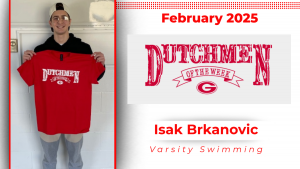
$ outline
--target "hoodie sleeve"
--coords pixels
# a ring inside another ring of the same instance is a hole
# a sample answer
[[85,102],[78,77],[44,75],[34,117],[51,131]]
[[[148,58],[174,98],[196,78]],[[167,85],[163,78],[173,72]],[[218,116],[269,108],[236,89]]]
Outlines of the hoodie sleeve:
[[86,45],[87,45],[85,52],[88,54],[93,54],[93,52],[90,46],[91,45],[85,44]]
[[34,49],[34,52],[39,52],[43,50],[42,47],[42,45],[38,45],[40,46],[36,46]]

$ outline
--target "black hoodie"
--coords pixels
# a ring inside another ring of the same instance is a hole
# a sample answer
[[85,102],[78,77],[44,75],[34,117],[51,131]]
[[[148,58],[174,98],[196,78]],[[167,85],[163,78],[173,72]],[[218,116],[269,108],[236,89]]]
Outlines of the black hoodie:
[[[64,52],[68,52],[86,54],[91,54],[93,53],[90,46],[86,43],[82,42],[80,38],[76,38],[72,33],[69,33],[69,38],[66,43],[65,43],[62,45],[58,44],[54,39],[54,35],[53,35],[46,40],[45,43],[38,46],[34,49],[34,52],[37,52],[47,50],[52,50]],[[98,82],[103,76],[105,72],[105,71],[97,78]]]

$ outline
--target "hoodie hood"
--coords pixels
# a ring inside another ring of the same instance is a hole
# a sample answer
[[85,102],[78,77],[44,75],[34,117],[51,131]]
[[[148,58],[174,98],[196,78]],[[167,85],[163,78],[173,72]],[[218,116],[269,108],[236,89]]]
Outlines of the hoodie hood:
[[[73,35],[75,34],[69,33],[69,39],[62,45],[69,44],[80,43],[82,42],[80,38],[77,38]],[[61,46],[63,46],[59,44],[55,41],[54,36],[53,34],[52,36],[47,39],[44,44],[45,45],[51,45],[49,46],[53,45],[57,45],[56,44]]]
[[69,33],[69,39],[62,45],[61,45],[54,40],[54,35],[53,35],[46,40],[45,43],[38,46],[33,50],[36,52],[47,50],[52,50],[64,52],[80,53],[85,54],[91,54],[93,53],[89,45],[83,42],[82,41],[80,38],[76,38],[73,33]]

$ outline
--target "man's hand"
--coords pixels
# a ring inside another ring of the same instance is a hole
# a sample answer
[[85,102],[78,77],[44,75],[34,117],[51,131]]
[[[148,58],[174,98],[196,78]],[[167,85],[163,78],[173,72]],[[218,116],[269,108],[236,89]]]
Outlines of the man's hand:
[[90,56],[93,56],[96,61],[97,62],[101,62],[101,63],[104,67],[105,62],[105,58],[103,53],[99,52],[95,52]]
[[23,57],[23,63],[27,61],[27,60],[31,60],[31,58],[33,55],[37,55],[36,54],[34,51],[30,50],[26,50],[24,53],[22,59]]

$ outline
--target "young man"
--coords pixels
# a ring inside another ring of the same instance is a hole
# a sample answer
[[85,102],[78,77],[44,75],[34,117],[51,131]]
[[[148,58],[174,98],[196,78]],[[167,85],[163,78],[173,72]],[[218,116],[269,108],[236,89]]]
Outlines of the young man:
[[[47,39],[45,43],[38,46],[33,51],[29,50],[25,51],[23,57],[23,62],[30,60],[38,52],[46,50],[51,50],[63,52],[68,52],[84,54],[91,54],[91,57],[94,57],[95,62],[100,62],[104,67],[105,59],[104,55],[100,52],[92,52],[91,47],[87,44],[81,41],[81,39],[74,37],[74,34],[69,33],[69,29],[71,24],[71,20],[68,7],[62,3],[56,3],[50,8],[49,15],[50,17],[49,24],[53,33],[51,37]],[[82,169],[83,164],[80,153],[83,141],[83,133],[76,134],[72,134],[62,133],[53,135],[49,135],[42,132],[40,132],[41,141],[44,152],[43,169],[55,169],[57,161],[57,152],[61,134],[65,134],[65,141],[67,149],[69,156],[69,169]],[[99,80],[104,76],[104,72],[96,79]]]

